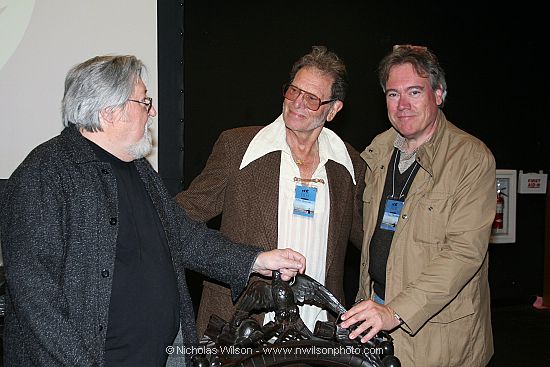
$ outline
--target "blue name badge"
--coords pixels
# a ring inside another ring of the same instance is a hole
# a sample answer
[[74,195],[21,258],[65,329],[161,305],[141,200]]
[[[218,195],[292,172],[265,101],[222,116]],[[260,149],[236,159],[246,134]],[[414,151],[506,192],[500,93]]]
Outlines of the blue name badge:
[[387,198],[385,206],[384,213],[380,227],[382,229],[386,230],[395,231],[400,214],[404,205],[403,201],[388,199]]
[[317,188],[309,186],[301,185],[297,184],[295,188],[295,195],[293,209],[293,214],[308,217],[312,217],[314,216]]

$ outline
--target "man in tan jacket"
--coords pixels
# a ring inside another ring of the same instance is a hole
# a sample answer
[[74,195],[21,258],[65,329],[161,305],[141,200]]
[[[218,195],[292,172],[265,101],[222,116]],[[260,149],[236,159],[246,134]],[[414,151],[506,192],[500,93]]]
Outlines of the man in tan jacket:
[[444,73],[435,56],[423,46],[397,46],[380,63],[379,78],[386,97],[388,115],[393,127],[375,138],[361,155],[367,163],[366,186],[364,197],[364,238],[358,299],[364,299],[343,315],[342,327],[359,326],[349,334],[351,338],[361,337],[364,343],[380,330],[393,330],[395,353],[404,366],[469,366],[485,366],[493,354],[488,277],[488,261],[487,248],[496,205],[495,176],[495,163],[493,155],[481,141],[450,123],[441,110],[447,90]]

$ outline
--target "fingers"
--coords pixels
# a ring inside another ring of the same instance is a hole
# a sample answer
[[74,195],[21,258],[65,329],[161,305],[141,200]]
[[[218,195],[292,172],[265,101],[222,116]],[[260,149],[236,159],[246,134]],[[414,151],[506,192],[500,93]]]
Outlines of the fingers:
[[[371,327],[367,334],[361,338],[361,343],[365,343],[374,337],[381,329],[382,328]],[[357,336],[359,335],[358,333]],[[351,339],[351,334],[350,337]],[[356,337],[355,335],[354,338]]]
[[285,256],[294,263],[296,267],[291,267],[295,269],[300,273],[302,273],[305,271],[306,263],[306,258],[300,253],[296,251],[289,248],[285,248],[287,249],[283,249],[284,253],[284,257]]
[[378,304],[370,300],[366,301],[363,301],[355,305],[341,316],[343,322],[339,325],[344,328],[348,328],[353,325],[357,325],[357,327],[350,332],[349,337],[350,339],[354,339],[360,336],[362,333],[367,332],[361,339],[362,344],[366,342],[376,335],[381,330],[386,330],[384,321],[387,313],[386,307]]
[[283,276],[289,279],[296,275],[296,273],[303,273],[305,270],[305,265],[306,261],[303,255],[291,249],[276,249],[270,251],[259,253],[253,266],[253,271],[265,275],[269,275],[272,270],[279,270]]
[[286,275],[291,278],[296,275],[295,273],[291,275],[289,273],[293,271],[301,273],[304,273],[306,264],[306,260],[304,256],[300,253],[289,248],[284,249],[271,250],[277,252],[278,255],[281,256],[280,269],[272,269],[275,270],[280,270],[282,275]]
[[292,269],[282,268],[284,269],[279,269],[279,270],[281,274],[281,279],[284,281],[288,281],[294,278],[298,272],[298,271]]
[[381,329],[381,322],[378,322],[376,318],[370,318],[361,323],[354,329],[350,332],[349,337],[350,339],[354,339],[361,336],[361,334],[366,333],[365,335],[361,337],[361,343],[365,343],[377,334]]
[[364,320],[362,317],[362,313],[366,311],[369,301],[361,301],[353,306],[352,308],[341,315],[341,319],[344,320],[340,325],[341,327],[346,328],[350,327],[351,325],[355,324]]

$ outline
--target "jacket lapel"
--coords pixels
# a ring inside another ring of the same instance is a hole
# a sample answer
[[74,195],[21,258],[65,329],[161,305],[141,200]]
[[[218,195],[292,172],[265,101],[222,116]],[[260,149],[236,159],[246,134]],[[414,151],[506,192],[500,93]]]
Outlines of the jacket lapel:
[[328,180],[330,201],[329,216],[329,226],[327,244],[327,253],[326,274],[328,277],[328,272],[331,267],[339,236],[339,231],[342,226],[342,221],[344,217],[345,209],[348,205],[353,205],[352,203],[348,203],[348,193],[341,190],[343,188],[350,188],[353,183],[351,180],[351,176],[345,167],[331,160],[326,163],[326,171]]
[[257,200],[262,208],[260,217],[257,223],[250,223],[250,225],[255,225],[262,226],[271,249],[277,248],[278,240],[278,206],[279,184],[279,179],[281,152],[277,151],[268,154],[250,164],[250,168],[255,172],[253,186],[253,190],[250,194],[254,197],[253,200]]

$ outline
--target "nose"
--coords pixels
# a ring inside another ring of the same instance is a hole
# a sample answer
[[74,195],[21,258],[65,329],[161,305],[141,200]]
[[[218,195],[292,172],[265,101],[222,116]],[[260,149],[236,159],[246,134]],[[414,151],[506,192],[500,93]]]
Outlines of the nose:
[[304,105],[304,99],[305,93],[304,91],[300,91],[299,95],[296,98],[293,102],[293,103],[296,107],[300,107],[300,106]]
[[157,115],[157,111],[154,105],[152,105],[150,111],[149,109],[148,115],[151,117],[155,117]]
[[398,100],[397,107],[400,110],[406,109],[410,108],[410,104],[405,96],[400,96]]

